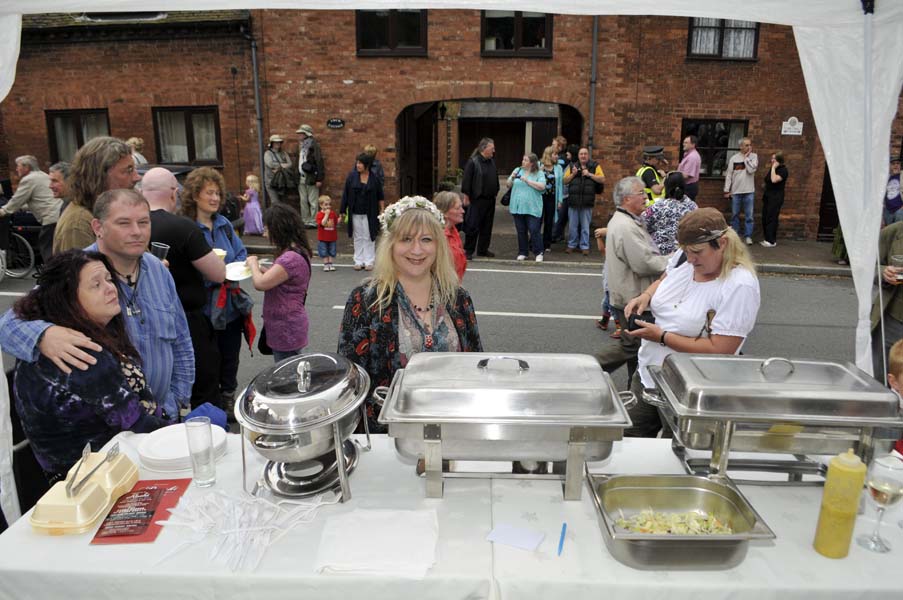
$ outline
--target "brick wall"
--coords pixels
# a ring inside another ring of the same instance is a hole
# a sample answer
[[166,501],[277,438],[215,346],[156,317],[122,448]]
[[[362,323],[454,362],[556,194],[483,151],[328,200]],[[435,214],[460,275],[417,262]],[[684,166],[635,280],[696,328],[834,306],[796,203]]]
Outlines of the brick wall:
[[[144,154],[150,162],[157,162],[151,107],[218,105],[224,172],[230,189],[237,189],[247,172],[256,164],[256,132],[250,52],[247,42],[235,36],[215,39],[202,38],[149,41],[110,41],[22,45],[15,84],[0,108],[7,135],[7,149],[3,167],[12,170],[15,156],[33,153],[43,165],[49,164],[50,154],[45,110],[107,108],[111,135],[125,139],[136,136],[145,140]],[[237,69],[233,87],[232,66]]]
[[[387,175],[386,194],[389,201],[398,197],[397,118],[408,105],[424,102],[477,99],[522,99],[571,105],[584,116],[584,136],[588,132],[592,17],[555,15],[552,59],[481,58],[480,12],[468,10],[429,11],[429,56],[413,58],[357,58],[354,11],[252,11],[253,34],[258,41],[265,138],[273,132],[288,136],[287,150],[297,151],[296,130],[301,123],[311,124],[324,151],[327,175],[323,192],[339,198],[344,180],[362,146],[375,143]],[[662,144],[676,166],[683,118],[749,120],[749,134],[761,159],[760,180],[770,152],[783,149],[791,173],[782,214],[781,236],[813,239],[818,225],[824,161],[790,27],[761,24],[756,62],[687,60],[687,20],[681,17],[599,17],[598,72],[594,129],[594,157],[601,161],[608,178],[606,197],[598,203],[596,220],[603,223],[612,209],[610,192],[618,178],[636,172],[644,144]],[[249,44],[238,36],[215,38],[200,36],[154,41],[23,44],[14,88],[0,106],[0,178],[10,173],[14,156],[29,153],[49,161],[45,109],[108,108],[112,135],[144,137],[148,159],[156,160],[151,106],[218,105],[225,177],[231,190],[239,189],[257,160],[253,84]],[[722,179],[703,179],[699,203],[729,209],[721,195]],[[781,123],[792,115],[804,122],[803,136],[780,136]],[[892,135],[892,153],[899,154],[903,135],[903,118],[897,116]],[[440,127],[438,166],[445,170],[444,128]],[[334,131],[324,126],[329,118],[343,118],[346,127]],[[457,157],[457,139],[453,138],[453,156]],[[514,165],[498,165],[502,173]]]

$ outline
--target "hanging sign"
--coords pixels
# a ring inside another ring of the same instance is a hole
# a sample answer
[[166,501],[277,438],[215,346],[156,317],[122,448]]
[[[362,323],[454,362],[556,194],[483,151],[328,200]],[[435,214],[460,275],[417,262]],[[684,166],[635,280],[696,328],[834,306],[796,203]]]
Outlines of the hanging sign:
[[796,117],[791,117],[787,121],[782,122],[782,135],[793,135],[798,136],[802,135],[803,123],[799,121]]

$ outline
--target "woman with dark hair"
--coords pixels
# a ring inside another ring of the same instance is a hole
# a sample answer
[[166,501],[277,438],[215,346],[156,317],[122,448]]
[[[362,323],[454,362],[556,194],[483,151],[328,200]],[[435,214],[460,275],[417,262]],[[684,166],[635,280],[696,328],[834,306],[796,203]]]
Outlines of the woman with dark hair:
[[518,245],[517,261],[525,261],[528,253],[528,232],[529,234],[529,247],[533,252],[536,262],[542,262],[544,249],[541,231],[543,208],[543,193],[546,188],[546,177],[544,173],[539,167],[539,160],[536,154],[532,153],[523,156],[521,166],[515,169],[508,178],[508,186],[512,188],[509,210],[513,217],[517,233]]
[[759,243],[764,247],[771,248],[777,246],[776,242],[780,211],[784,201],[784,191],[789,174],[783,153],[779,151],[772,155],[764,180],[762,210],[762,219],[764,240]]
[[[240,238],[227,218],[219,213],[225,197],[225,183],[221,174],[213,168],[203,167],[191,172],[185,180],[182,196],[181,214],[197,222],[211,248],[225,250],[225,264],[244,261],[247,257],[247,252]],[[239,286],[238,282],[228,280],[222,283],[207,282],[208,300],[204,312],[209,317],[214,328],[220,355],[220,407],[230,416],[237,384],[237,374],[245,315],[239,309],[235,302],[236,291]]]
[[348,234],[353,239],[354,253],[354,269],[372,271],[375,258],[375,241],[379,232],[377,217],[385,208],[383,188],[379,178],[371,174],[373,156],[365,152],[357,156],[355,167],[347,176],[343,192],[340,213],[347,220]]
[[96,452],[120,431],[148,432],[169,424],[161,415],[161,411],[146,384],[138,352],[131,343],[123,321],[112,267],[103,253],[71,250],[52,257],[38,276],[38,285],[14,305],[14,311],[20,319],[46,321],[75,330],[87,336],[103,348],[99,353],[86,349],[97,361],[85,370],[74,369],[67,375],[42,354],[36,362],[17,361],[14,384],[16,407],[36,458],[52,483],[63,476],[78,459],[87,442]]
[[257,256],[248,256],[247,263],[252,273],[252,279],[255,290],[264,291],[263,319],[266,330],[267,343],[272,349],[275,362],[299,354],[308,343],[309,319],[304,307],[311,276],[310,258],[312,254],[306,235],[303,221],[296,211],[284,204],[276,204],[265,211],[264,223],[268,237],[276,248],[276,257],[273,265],[265,271],[261,271]]
[[683,216],[698,208],[697,204],[685,194],[686,187],[684,175],[679,170],[668,174],[665,179],[664,184],[665,196],[647,208],[643,215],[647,230],[663,256],[672,253],[678,249],[677,236],[678,225]]

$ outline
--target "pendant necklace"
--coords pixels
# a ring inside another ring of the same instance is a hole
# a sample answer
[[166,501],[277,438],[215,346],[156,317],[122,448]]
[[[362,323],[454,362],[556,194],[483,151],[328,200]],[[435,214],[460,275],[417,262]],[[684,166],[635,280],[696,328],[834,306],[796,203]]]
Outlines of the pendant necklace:
[[691,272],[691,276],[685,285],[682,292],[680,299],[672,306],[676,309],[687,299],[689,289],[693,282],[693,277]]
[[424,347],[429,350],[433,347],[434,343],[433,334],[434,327],[433,326],[435,314],[432,312],[436,304],[436,298],[431,287],[430,298],[430,304],[426,307],[421,307],[410,301],[411,306],[418,315],[424,314],[430,311],[430,324],[424,324],[423,328],[424,340]]

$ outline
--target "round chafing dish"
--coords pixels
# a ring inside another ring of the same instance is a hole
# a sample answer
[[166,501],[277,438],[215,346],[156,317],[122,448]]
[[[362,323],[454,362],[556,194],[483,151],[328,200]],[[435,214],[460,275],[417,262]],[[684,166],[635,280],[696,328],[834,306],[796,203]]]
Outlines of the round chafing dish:
[[[235,406],[235,416],[242,429],[243,441],[272,463],[298,463],[317,459],[328,453],[335,452],[340,457],[342,444],[354,431],[362,417],[360,409],[369,389],[369,376],[362,368],[341,356],[327,353],[310,353],[289,358],[259,373],[241,394]],[[342,485],[343,496],[347,499],[350,495],[344,480],[345,469],[338,469],[343,472]],[[269,485],[271,477],[264,480]]]

